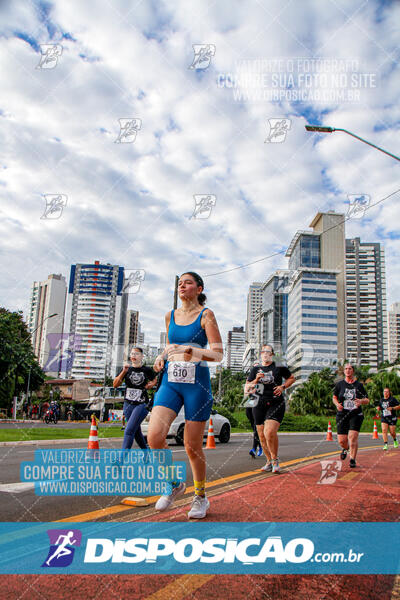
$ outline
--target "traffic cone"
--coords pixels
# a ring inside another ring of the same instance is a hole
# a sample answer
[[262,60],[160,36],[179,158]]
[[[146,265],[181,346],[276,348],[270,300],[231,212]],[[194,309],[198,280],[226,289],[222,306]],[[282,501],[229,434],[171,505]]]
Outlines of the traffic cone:
[[372,439],[379,439],[377,428],[376,421],[374,418],[374,425]]
[[88,443],[89,456],[94,458],[98,458],[99,454],[99,442],[97,425],[95,416],[93,414],[91,425],[89,438]]
[[209,424],[208,435],[207,437],[206,448],[210,449],[214,449],[216,448],[212,419],[210,416]]
[[331,422],[329,420],[328,423],[328,428],[327,432],[326,441],[333,441],[332,430],[331,426]]

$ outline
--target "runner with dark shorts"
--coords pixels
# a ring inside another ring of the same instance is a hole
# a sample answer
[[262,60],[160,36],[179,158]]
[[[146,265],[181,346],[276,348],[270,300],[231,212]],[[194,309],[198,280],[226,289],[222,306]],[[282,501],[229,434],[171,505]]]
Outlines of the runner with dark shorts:
[[345,379],[338,382],[335,386],[333,397],[333,401],[337,409],[336,420],[338,441],[342,449],[340,457],[344,461],[350,447],[350,468],[356,467],[356,457],[358,449],[358,437],[364,417],[361,407],[362,404],[368,404],[369,402],[366,391],[362,383],[356,380],[353,366],[347,363],[344,367]]
[[292,385],[295,379],[287,367],[277,366],[272,360],[274,353],[272,345],[263,345],[261,353],[262,364],[251,369],[247,380],[246,391],[257,394],[259,398],[257,405],[253,407],[253,415],[259,437],[267,462],[261,470],[268,472],[279,473],[280,469],[278,457],[278,430],[283,419],[285,411],[285,401],[282,395],[283,391]]
[[396,398],[391,395],[390,389],[387,386],[383,391],[383,398],[379,399],[379,404],[377,408],[381,413],[381,420],[382,434],[384,443],[383,450],[388,450],[388,428],[393,439],[393,445],[396,449],[399,445],[396,437],[397,411],[400,410],[400,404]]

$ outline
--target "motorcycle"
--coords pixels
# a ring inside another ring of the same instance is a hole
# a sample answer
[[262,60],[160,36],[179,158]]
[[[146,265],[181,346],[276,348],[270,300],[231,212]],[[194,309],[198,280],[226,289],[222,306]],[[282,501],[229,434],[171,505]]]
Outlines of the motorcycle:
[[49,408],[46,412],[44,416],[44,422],[47,424],[54,422],[54,424],[57,424],[58,420],[58,418],[56,410]]

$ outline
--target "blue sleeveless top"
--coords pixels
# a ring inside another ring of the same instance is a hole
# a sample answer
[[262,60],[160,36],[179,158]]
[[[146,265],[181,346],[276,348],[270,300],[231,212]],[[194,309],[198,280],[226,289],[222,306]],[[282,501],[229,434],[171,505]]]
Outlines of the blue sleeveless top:
[[201,326],[201,320],[202,314],[206,308],[203,308],[195,321],[188,325],[176,325],[174,317],[174,310],[171,311],[171,317],[168,330],[168,335],[169,343],[185,345],[186,344],[198,347],[205,348],[208,342],[205,331]]

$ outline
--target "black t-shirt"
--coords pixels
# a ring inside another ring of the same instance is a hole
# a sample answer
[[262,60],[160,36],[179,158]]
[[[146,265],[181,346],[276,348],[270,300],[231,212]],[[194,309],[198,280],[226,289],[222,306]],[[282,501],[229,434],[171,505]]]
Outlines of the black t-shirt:
[[291,375],[290,370],[284,366],[276,366],[275,362],[273,362],[267,366],[256,366],[252,368],[248,376],[247,381],[253,381],[260,370],[264,372],[264,376],[256,386],[255,394],[259,396],[264,400],[282,402],[284,396],[274,396],[273,390],[277,386],[282,385],[282,379],[288,379]]
[[387,408],[388,406],[392,407],[397,406],[400,404],[396,398],[392,396],[391,395],[388,399],[382,398],[379,401],[379,405],[381,409],[381,417],[386,418],[397,417],[397,412],[399,411],[388,411]]
[[152,368],[145,366],[139,367],[130,367],[125,375],[124,379],[126,386],[125,395],[125,399],[137,404],[144,403],[148,403],[149,399],[145,387],[148,382],[153,380],[156,376],[156,374]]
[[343,411],[337,411],[337,414],[341,415],[346,414],[351,412],[355,415],[362,415],[362,407],[354,407],[354,399],[362,399],[367,397],[367,393],[362,383],[356,380],[350,384],[346,380],[342,380],[336,383],[334,391],[334,395],[343,406]]

